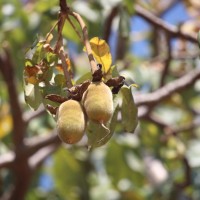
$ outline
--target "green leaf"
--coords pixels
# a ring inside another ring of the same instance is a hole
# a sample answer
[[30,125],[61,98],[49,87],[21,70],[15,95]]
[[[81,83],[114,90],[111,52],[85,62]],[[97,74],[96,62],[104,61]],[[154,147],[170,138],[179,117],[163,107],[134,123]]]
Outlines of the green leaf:
[[34,65],[31,59],[25,59],[25,64],[26,68],[28,66],[33,66]]
[[137,126],[138,121],[137,116],[137,108],[134,102],[134,100],[132,94],[131,87],[123,86],[120,91],[122,95],[122,108],[121,106],[122,112],[122,123],[126,131],[130,132],[134,132],[134,131]]
[[133,15],[135,12],[134,5],[134,1],[132,0],[123,0],[124,5],[128,11],[129,15]]
[[60,85],[61,86],[66,85],[66,83],[65,76],[62,74],[58,74],[54,77],[54,81],[56,85]]
[[36,47],[35,51],[33,55],[32,60],[35,64],[38,64],[45,56],[46,52],[43,47],[44,43],[43,41],[42,41],[38,43]]
[[106,80],[104,81],[106,81],[110,79],[111,78],[120,76],[119,75],[119,71],[118,73],[117,67],[118,66],[114,65],[112,66],[111,66],[107,73],[102,77]]
[[28,84],[26,85],[25,86],[25,90],[24,92],[25,96],[25,100],[28,105],[35,110],[37,110],[37,109],[42,102],[42,97],[39,86],[38,85]]
[[54,154],[53,159],[54,161],[52,169],[54,179],[55,183],[55,187],[56,189],[62,197],[62,199],[71,199],[75,200],[76,199],[80,199],[81,194],[83,195],[85,189],[87,192],[87,185],[85,176],[85,172],[83,169],[84,166],[79,162],[74,155],[76,152],[69,151],[67,148],[59,148],[59,150]]
[[102,145],[106,144],[111,137],[112,136],[109,129],[103,125],[99,123],[95,122],[91,120],[90,119],[87,126],[87,130],[86,130],[88,138],[88,144],[89,148],[98,147],[102,146]]
[[46,56],[47,60],[47,62],[50,64],[59,62],[58,61],[58,56],[56,54],[49,52],[48,52]]
[[110,135],[112,136],[114,132],[118,122],[118,117],[119,109],[120,99],[118,95],[115,95],[113,100],[114,104],[113,102],[114,106],[114,112],[111,120],[110,123],[109,127],[110,131]]
[[[106,152],[105,163],[105,168],[106,166],[108,176],[112,177],[113,184],[118,186],[120,181],[125,179],[130,182],[130,185],[134,184],[134,187],[139,187],[143,186],[145,180],[144,175],[143,167],[141,159],[137,156],[136,155],[133,150],[132,147],[128,147],[124,145],[119,144],[114,140],[112,140],[109,144]],[[140,162],[136,163],[137,167],[130,166],[130,164],[132,165],[133,164],[131,160],[129,160],[130,154],[138,161]],[[140,167],[140,170],[137,169]]]
[[91,72],[89,72],[85,74],[79,78],[76,82],[76,84],[80,84],[87,80],[92,80],[92,76]]

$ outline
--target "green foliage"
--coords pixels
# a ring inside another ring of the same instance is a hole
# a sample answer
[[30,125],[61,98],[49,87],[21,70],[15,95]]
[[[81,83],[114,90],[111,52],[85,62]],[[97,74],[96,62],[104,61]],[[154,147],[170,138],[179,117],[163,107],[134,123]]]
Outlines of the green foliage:
[[[53,199],[62,200],[84,200],[88,199],[97,200],[105,199],[146,200],[200,199],[199,185],[200,167],[200,156],[199,152],[200,144],[200,130],[198,126],[187,130],[190,125],[194,125],[199,123],[197,118],[200,107],[199,98],[200,85],[198,80],[194,86],[172,95],[164,101],[158,103],[156,107],[150,107],[149,114],[138,121],[137,116],[137,108],[134,102],[134,96],[137,92],[126,86],[121,89],[119,95],[114,95],[114,114],[107,126],[109,130],[90,121],[87,132],[89,140],[87,146],[84,142],[73,146],[63,144],[50,158],[51,164],[44,164],[46,168],[40,168],[32,181],[26,199],[33,200]],[[11,58],[15,68],[16,85],[21,105],[23,111],[31,111],[27,104],[36,111],[41,103],[45,106],[49,104],[56,107],[60,104],[44,98],[49,94],[56,94],[63,97],[67,97],[65,76],[60,66],[60,60],[55,53],[48,51],[44,47],[45,39],[40,36],[47,34],[57,19],[57,13],[59,9],[57,0],[47,1],[49,0],[31,1],[25,4],[18,0],[1,0],[0,5],[0,54],[2,55],[2,46],[9,46],[11,53]],[[139,90],[143,93],[151,92],[158,89],[165,56],[165,49],[160,57],[151,57],[150,60],[137,57],[128,51],[122,61],[115,61],[113,66],[109,65],[104,76],[104,81],[122,75],[126,78],[126,84],[131,85],[135,82],[140,86]],[[109,0],[105,1],[79,1],[80,4],[89,8],[81,10],[89,30],[89,37],[103,37],[105,21],[109,13],[104,11],[112,10],[117,5],[120,9],[116,16],[120,20],[118,26],[111,26],[124,37],[130,36],[130,17],[135,14],[134,7],[135,2],[130,0],[116,1]],[[77,85],[92,79],[86,54],[82,53],[83,45],[70,24],[66,23],[62,33],[65,40],[64,47],[69,49],[69,54],[72,62],[71,67],[74,77],[73,85]],[[7,86],[1,74],[0,77],[0,156],[13,150],[13,123],[8,98]],[[184,48],[184,56],[174,60],[173,53],[166,78],[166,83],[171,82],[194,68],[197,64],[197,59],[192,58],[186,59],[198,48],[188,43]],[[56,124],[51,116],[46,115],[32,120],[28,125],[25,141],[32,137],[47,135],[55,128]],[[1,184],[0,196],[13,184],[13,177],[9,170],[3,168],[0,172],[0,180]],[[48,190],[40,187],[39,176],[43,171],[53,178],[54,186]],[[142,2],[145,8],[152,9],[155,13],[160,1],[148,1],[148,3]],[[150,42],[152,53],[154,49],[152,34],[153,29],[140,35]],[[188,161],[190,181],[188,185],[184,187],[187,171],[185,160]],[[190,13],[191,8],[198,10],[197,6],[191,7],[192,1],[185,0],[185,6]],[[77,1],[68,1],[69,5],[78,11]],[[69,41],[75,43],[77,52],[73,54],[74,49],[67,42]],[[89,16],[88,11],[95,11],[97,19],[91,19],[93,15]],[[166,179],[159,179],[164,171],[167,175]],[[153,122],[154,119],[158,119],[166,124]],[[52,47],[57,37],[55,36],[50,43]],[[150,164],[146,166],[146,160],[150,156]],[[26,103],[20,98],[25,94]],[[198,33],[197,42],[200,43],[200,33]],[[22,77],[24,81],[24,88],[22,88]],[[88,144],[93,148],[88,151]],[[80,27],[72,20],[81,32]],[[27,58],[23,59],[27,50]],[[157,171],[158,178],[153,171]],[[180,53],[173,49],[174,53]],[[111,47],[112,52],[116,51]],[[76,72],[81,71],[82,75]],[[130,37],[130,47],[132,42]],[[164,46],[160,42],[160,47]],[[114,38],[109,37],[110,41]]]
[[138,113],[137,112],[137,108],[134,102],[134,100],[132,94],[132,89],[131,85],[130,87],[123,86],[120,91],[122,96],[122,107],[121,105],[122,113],[122,123],[124,127],[127,132],[134,132],[136,127],[137,127],[138,120],[137,117]]

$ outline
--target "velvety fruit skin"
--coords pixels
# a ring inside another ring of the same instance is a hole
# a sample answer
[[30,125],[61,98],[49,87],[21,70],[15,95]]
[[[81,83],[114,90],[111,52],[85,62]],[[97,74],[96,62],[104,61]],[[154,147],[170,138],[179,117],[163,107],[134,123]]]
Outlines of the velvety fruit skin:
[[71,144],[78,143],[76,142],[80,141],[83,136],[85,128],[85,119],[83,111],[81,104],[77,101],[73,100],[68,100],[60,105],[58,110],[57,121],[57,128],[58,134],[61,140],[66,143]]
[[106,123],[111,117],[113,113],[113,102],[112,93],[109,87],[102,82],[94,82],[89,85],[88,88],[83,95],[83,100],[82,100],[84,108],[89,119],[102,123]]

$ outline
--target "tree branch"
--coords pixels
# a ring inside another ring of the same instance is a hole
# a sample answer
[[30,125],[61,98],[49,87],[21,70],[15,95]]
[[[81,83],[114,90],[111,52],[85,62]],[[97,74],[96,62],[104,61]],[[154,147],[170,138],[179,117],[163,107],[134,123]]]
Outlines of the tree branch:
[[88,37],[88,33],[87,28],[82,18],[78,13],[74,12],[73,13],[72,11],[68,13],[73,16],[78,22],[82,30],[84,41],[84,42],[88,56],[88,57],[90,64],[92,73],[94,74],[94,72],[98,70],[98,68],[92,53],[92,51]]
[[140,16],[150,23],[157,27],[158,27],[166,31],[174,37],[178,37],[183,38],[191,42],[196,43],[197,43],[197,41],[196,37],[193,36],[185,33],[180,30],[175,26],[168,23],[157,17],[153,14],[139,5],[135,5],[135,10],[137,15]]
[[20,151],[23,146],[23,139],[26,131],[25,130],[25,124],[22,117],[22,113],[20,105],[18,99],[18,93],[16,89],[16,86],[14,74],[15,74],[11,56],[7,46],[2,50],[4,50],[2,54],[0,56],[0,70],[2,74],[8,88],[8,92],[9,96],[11,109],[13,121],[13,141],[15,145],[15,151]]
[[44,107],[40,107],[35,111],[26,111],[23,115],[23,119],[27,125],[31,120],[32,120],[46,113],[46,111]]
[[170,68],[170,63],[172,58],[171,54],[172,50],[170,42],[170,38],[168,34],[166,33],[165,32],[166,46],[167,56],[164,63],[164,67],[162,73],[161,72],[160,86],[164,86],[166,75],[167,77],[169,66]]
[[192,85],[199,77],[200,79],[200,68],[197,68],[191,71],[187,74],[180,78],[169,83],[153,92],[145,94],[136,94],[134,98],[135,98],[135,101],[136,105],[146,105],[151,106],[155,105],[165,99],[172,95],[173,93],[178,92],[187,87]]
[[56,151],[59,146],[59,144],[52,144],[47,146],[46,146],[42,148],[37,152],[30,157],[29,160],[29,164],[32,170],[36,170],[42,163],[45,159],[55,151]]
[[110,13],[105,22],[104,29],[103,37],[108,44],[110,34],[111,34],[112,23],[114,18],[115,18],[118,12],[118,6],[114,6],[116,7],[113,7]]
[[14,157],[14,152],[6,152],[8,153],[4,153],[4,154],[0,156],[0,169],[3,168],[12,168],[13,167],[13,163],[15,156]]
[[38,151],[42,148],[46,146],[54,144],[58,144],[58,146],[61,142],[57,135],[56,130],[53,131],[53,132],[48,135],[44,137],[45,136],[37,136],[37,137],[25,140],[25,144],[29,147],[28,148],[26,152],[26,154],[28,157],[32,155]]

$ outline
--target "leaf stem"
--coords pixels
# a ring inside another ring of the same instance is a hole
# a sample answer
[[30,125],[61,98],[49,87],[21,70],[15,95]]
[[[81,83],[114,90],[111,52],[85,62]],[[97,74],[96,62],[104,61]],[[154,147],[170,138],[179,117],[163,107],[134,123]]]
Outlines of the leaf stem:
[[61,60],[64,73],[66,80],[67,87],[70,88],[73,86],[71,79],[70,73],[69,73],[68,69],[68,65],[66,61],[66,58],[63,48],[61,48],[58,55],[59,55],[59,56]]
[[78,36],[82,43],[84,43],[83,39],[81,35],[73,23],[69,16],[67,16],[67,19],[70,24]]
[[[67,87],[70,88],[73,86],[71,79],[71,77],[68,70],[68,64],[66,62],[67,56],[64,51],[63,42],[62,31],[65,23],[66,17],[66,12],[68,7],[67,6],[65,1],[60,0],[60,9],[58,25],[58,38],[55,46],[54,51],[59,57],[61,60],[63,69]],[[65,7],[62,6],[64,5]]]

